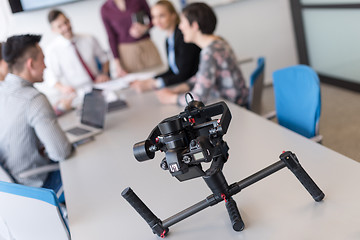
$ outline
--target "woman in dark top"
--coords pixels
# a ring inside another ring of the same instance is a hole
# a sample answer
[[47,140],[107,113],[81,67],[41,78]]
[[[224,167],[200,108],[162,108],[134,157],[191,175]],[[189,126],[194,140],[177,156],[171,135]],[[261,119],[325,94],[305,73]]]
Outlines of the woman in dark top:
[[165,87],[184,82],[187,80],[197,72],[199,60],[200,48],[191,43],[185,43],[181,32],[178,27],[180,20],[178,15],[172,3],[166,0],[159,0],[151,9],[152,21],[155,26],[165,31],[167,35],[166,44],[167,58],[169,67],[167,71],[150,79],[134,82],[131,86],[139,92]]
[[101,8],[101,14],[104,25],[108,35],[110,47],[114,57],[114,63],[117,75],[122,76],[129,72],[137,72],[147,68],[158,66],[162,64],[160,56],[154,44],[151,40],[148,31],[151,26],[150,15],[150,10],[146,1],[147,0],[107,0]]

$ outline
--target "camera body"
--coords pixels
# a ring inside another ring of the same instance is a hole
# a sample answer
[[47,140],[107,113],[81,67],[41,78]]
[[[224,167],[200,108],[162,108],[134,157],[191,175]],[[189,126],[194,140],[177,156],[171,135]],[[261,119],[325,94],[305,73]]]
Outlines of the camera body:
[[[135,144],[133,149],[135,158],[140,162],[154,158],[156,151],[160,151],[165,152],[165,156],[160,165],[162,169],[167,170],[180,181],[183,181],[206,175],[213,167],[222,168],[228,157],[228,146],[223,139],[223,135],[226,134],[231,118],[231,114],[225,102],[220,102],[206,106],[202,102],[192,100],[185,108],[184,112],[172,117],[166,118],[155,127],[150,134],[147,140]],[[210,169],[204,171],[202,168],[202,163],[211,163]],[[213,116],[221,115],[220,119],[212,119]]]

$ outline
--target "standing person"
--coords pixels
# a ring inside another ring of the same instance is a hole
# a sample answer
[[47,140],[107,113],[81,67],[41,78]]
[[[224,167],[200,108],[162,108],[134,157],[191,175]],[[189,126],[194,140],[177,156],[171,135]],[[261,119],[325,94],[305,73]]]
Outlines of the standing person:
[[221,97],[234,103],[243,106],[247,104],[248,92],[245,82],[233,51],[229,44],[222,38],[213,34],[217,21],[215,14],[211,8],[206,3],[191,3],[182,10],[181,21],[179,27],[184,36],[184,41],[194,43],[201,48],[199,68],[198,72],[189,81],[178,86],[174,89],[161,89],[157,93],[160,102],[167,104],[178,104],[184,106],[186,105],[185,97],[185,93],[190,90],[195,99],[205,102],[210,98],[216,98]]
[[60,191],[62,184],[59,171],[40,174],[26,178],[22,178],[18,175],[25,171],[47,165],[52,161],[62,161],[71,155],[73,149],[59,125],[54,112],[46,97],[32,86],[35,83],[43,81],[43,72],[45,68],[44,57],[42,50],[39,45],[41,36],[37,35],[19,35],[8,38],[3,48],[3,56],[9,67],[9,72],[4,81],[0,85],[0,124],[1,128],[0,135],[0,160],[5,169],[15,178],[16,182],[29,186],[51,188],[57,193]]
[[166,32],[167,37],[166,42],[166,47],[168,63],[169,67],[167,71],[158,75],[153,78],[141,81],[134,82],[131,86],[139,92],[142,92],[154,89],[158,89],[167,86],[169,86],[183,82],[187,80],[197,72],[199,61],[200,48],[194,44],[190,43],[185,43],[184,40],[183,35],[178,27],[180,19],[172,3],[166,0],[159,0],[151,9],[152,21],[155,26]]
[[[71,23],[64,13],[55,9],[48,12],[48,20],[54,33],[58,34],[58,36],[49,46],[45,53],[46,57],[47,73],[46,77],[49,77],[48,82],[60,91],[64,95],[74,94],[78,90],[90,86],[94,83],[104,82],[109,80],[109,61],[106,53],[101,47],[96,38],[90,35],[86,35],[74,34],[72,28]],[[98,66],[99,61],[101,65],[101,70]]]
[[150,14],[150,10],[146,0],[107,0],[101,8],[101,16],[108,35],[109,42],[114,58],[114,63],[117,75],[119,76],[123,76],[131,72],[137,72],[152,67],[159,66],[162,64],[160,56],[154,44],[151,40],[148,31],[151,26]]
[[0,81],[3,81],[8,72],[8,66],[4,59],[3,60],[2,53],[2,47],[3,43],[1,41],[0,44]]

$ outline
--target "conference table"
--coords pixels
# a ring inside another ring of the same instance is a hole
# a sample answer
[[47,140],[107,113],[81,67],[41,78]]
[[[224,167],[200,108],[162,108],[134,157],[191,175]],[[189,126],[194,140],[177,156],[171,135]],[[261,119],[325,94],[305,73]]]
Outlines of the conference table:
[[[326,195],[322,202],[315,202],[310,195],[291,172],[285,168],[244,189],[233,197],[236,202],[246,227],[242,232],[235,232],[232,228],[224,201],[209,207],[170,227],[170,231],[166,238],[171,240],[212,239],[239,239],[248,240],[271,239],[277,240],[330,239],[360,239],[360,191],[357,186],[360,182],[360,164],[319,144],[314,142],[238,106],[228,103],[232,118],[227,134],[223,136],[230,148],[228,161],[224,164],[223,172],[229,184],[239,181],[278,161],[282,151],[290,150],[296,154],[302,166]],[[70,230],[73,240],[125,239],[161,239],[157,235],[153,234],[149,226],[120,194],[125,188],[130,187],[158,217],[163,220],[204,199],[212,193],[201,177],[180,182],[167,171],[160,169],[160,163],[165,154],[157,151],[154,159],[140,163],[133,157],[133,144],[146,139],[154,127],[164,119],[184,111],[182,107],[167,105],[161,105],[153,92],[138,94],[128,88],[117,93],[128,102],[128,108],[107,113],[104,132],[91,141],[78,147],[74,156],[60,164],[64,187],[68,213]],[[60,124],[65,128],[79,117],[74,114],[67,114],[60,119]]]

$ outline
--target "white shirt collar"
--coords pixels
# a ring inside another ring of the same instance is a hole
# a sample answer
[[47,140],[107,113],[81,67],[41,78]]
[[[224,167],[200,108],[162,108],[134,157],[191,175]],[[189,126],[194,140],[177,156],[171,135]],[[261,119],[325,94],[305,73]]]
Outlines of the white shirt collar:
[[74,34],[73,38],[71,40],[67,39],[61,35],[58,36],[58,42],[63,45],[65,46],[69,46],[73,43],[71,42],[75,42],[76,43],[79,38],[79,36],[75,34]]

